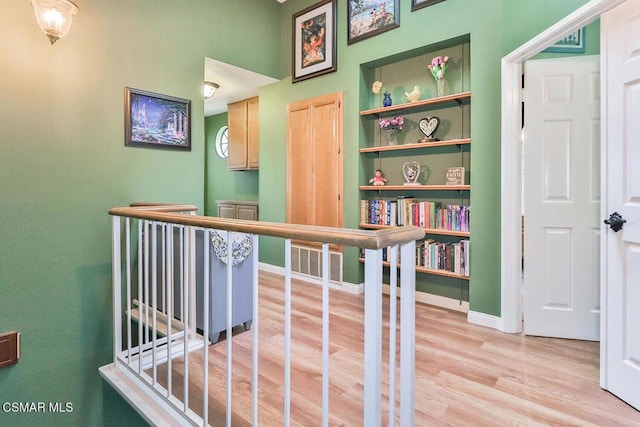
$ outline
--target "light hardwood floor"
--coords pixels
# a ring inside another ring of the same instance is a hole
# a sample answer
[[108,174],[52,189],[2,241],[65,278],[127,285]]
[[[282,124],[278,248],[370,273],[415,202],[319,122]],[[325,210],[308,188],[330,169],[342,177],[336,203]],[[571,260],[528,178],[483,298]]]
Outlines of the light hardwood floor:
[[[464,425],[471,426],[538,425],[611,426],[640,426],[640,413],[599,387],[599,343],[504,334],[491,329],[466,323],[466,315],[418,303],[416,312],[416,426]],[[330,425],[335,426],[362,426],[363,358],[363,297],[331,290],[330,295],[331,304],[330,329]],[[321,287],[294,281],[293,288],[291,411],[292,426],[321,426]],[[278,275],[260,272],[259,377],[260,395],[259,425],[282,426],[284,328],[283,323],[284,279]],[[233,330],[233,426],[251,425],[251,332],[243,332],[241,327]],[[209,420],[212,425],[225,425],[226,385],[226,339],[209,346],[210,377]],[[202,382],[195,378],[202,369],[202,351],[191,355],[190,407],[200,414],[202,407]],[[384,351],[385,371],[383,378],[383,425],[387,425],[388,373],[388,348]],[[182,383],[183,362],[176,359],[173,374],[174,389]],[[388,298],[385,298],[385,329],[388,325]],[[159,369],[160,382],[166,382],[166,370]],[[396,399],[401,398],[401,390],[396,390]]]

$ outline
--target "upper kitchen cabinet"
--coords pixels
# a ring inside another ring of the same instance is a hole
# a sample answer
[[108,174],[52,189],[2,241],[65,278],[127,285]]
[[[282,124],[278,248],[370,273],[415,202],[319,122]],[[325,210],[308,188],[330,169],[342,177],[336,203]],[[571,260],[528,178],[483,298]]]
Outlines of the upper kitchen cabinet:
[[232,103],[228,105],[228,120],[229,134],[228,157],[228,169],[233,170],[251,170],[259,168],[259,101],[258,97],[254,97],[248,99]]

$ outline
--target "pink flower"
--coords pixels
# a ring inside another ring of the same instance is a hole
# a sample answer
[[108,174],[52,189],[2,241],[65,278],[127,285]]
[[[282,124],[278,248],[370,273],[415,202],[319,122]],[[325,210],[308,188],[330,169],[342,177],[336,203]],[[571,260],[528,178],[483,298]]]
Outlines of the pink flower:
[[399,116],[397,116],[389,120],[383,119],[379,121],[379,127],[382,129],[394,128],[400,130],[402,129],[402,124],[403,126],[404,121],[403,117]]

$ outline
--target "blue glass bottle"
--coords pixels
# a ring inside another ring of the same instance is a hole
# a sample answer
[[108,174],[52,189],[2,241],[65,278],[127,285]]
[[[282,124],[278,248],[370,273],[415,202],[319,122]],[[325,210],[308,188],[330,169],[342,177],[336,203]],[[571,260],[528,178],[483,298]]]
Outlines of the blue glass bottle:
[[385,92],[384,95],[382,103],[384,107],[388,107],[392,105],[392,101],[391,96],[389,92]]

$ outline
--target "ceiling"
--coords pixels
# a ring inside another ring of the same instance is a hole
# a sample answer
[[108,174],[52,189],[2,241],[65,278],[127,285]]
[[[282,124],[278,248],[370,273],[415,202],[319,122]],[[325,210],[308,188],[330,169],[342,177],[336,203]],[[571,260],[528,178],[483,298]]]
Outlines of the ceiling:
[[211,98],[204,101],[204,113],[205,117],[225,112],[227,111],[227,104],[252,97],[258,95],[258,88],[278,81],[276,79],[209,58],[205,56],[204,77],[205,81],[217,83],[219,87]]

